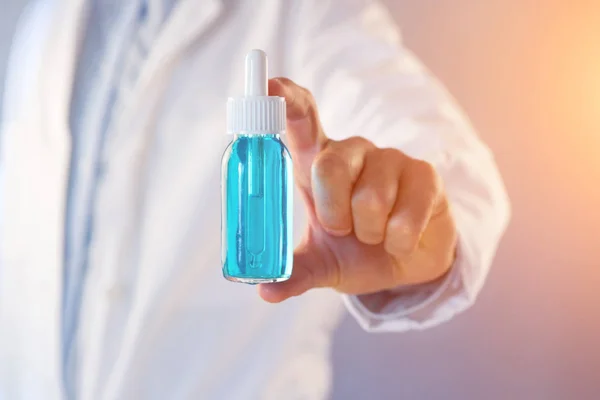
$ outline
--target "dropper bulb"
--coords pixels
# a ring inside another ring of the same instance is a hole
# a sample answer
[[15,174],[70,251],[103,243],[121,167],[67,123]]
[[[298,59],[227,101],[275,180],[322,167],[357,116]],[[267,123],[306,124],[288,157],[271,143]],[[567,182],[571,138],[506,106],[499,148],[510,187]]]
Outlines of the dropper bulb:
[[267,96],[268,92],[268,70],[266,53],[262,50],[254,49],[247,54],[245,63],[245,96],[249,97],[256,96]]

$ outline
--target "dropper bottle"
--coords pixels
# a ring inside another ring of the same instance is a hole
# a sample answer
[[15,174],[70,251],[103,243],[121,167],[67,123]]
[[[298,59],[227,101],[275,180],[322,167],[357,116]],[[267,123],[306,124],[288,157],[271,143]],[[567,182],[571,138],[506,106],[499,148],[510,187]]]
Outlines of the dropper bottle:
[[246,57],[245,74],[245,97],[229,98],[227,105],[227,132],[235,136],[224,153],[222,162],[222,264],[224,277],[228,280],[252,284],[285,281],[291,276],[293,257],[292,218],[293,203],[293,168],[290,153],[281,140],[286,128],[286,107],[284,97],[268,96],[268,70],[266,54],[260,50],[251,50]]

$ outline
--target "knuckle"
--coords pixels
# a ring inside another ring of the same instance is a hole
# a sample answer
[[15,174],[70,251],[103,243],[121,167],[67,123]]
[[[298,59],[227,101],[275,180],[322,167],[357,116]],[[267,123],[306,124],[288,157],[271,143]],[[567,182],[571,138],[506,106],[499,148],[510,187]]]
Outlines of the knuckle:
[[308,110],[313,110],[315,113],[317,109],[316,100],[313,95],[311,91],[301,86],[294,84],[297,88],[303,104],[305,109]]
[[344,159],[340,154],[332,151],[324,151],[317,155],[313,163],[312,170],[313,168],[313,173],[317,178],[331,180],[335,181],[344,178],[347,174],[348,168]]
[[302,86],[298,86],[301,91],[303,92],[304,96],[308,99],[311,104],[315,104],[316,102],[315,98],[312,92],[308,89]]
[[316,102],[311,92],[307,89],[297,84],[289,78],[280,77],[274,79],[283,90],[282,95],[286,98],[287,114],[287,118],[292,120],[304,118],[305,116],[316,114]]
[[295,83],[290,79],[286,77],[275,77],[274,80],[286,86],[295,85]]
[[362,213],[367,213],[371,215],[387,214],[389,208],[394,199],[390,195],[384,188],[366,188],[357,193],[352,199],[352,207]]
[[436,212],[436,215],[441,215],[445,213],[449,213],[450,211],[450,205],[449,201],[447,197],[443,192],[442,195],[438,197],[439,200],[437,205],[438,205]]
[[425,206],[425,210],[429,209],[435,202],[437,198],[438,194],[438,189],[435,187],[428,187],[423,189],[421,200]]
[[398,149],[394,148],[385,148],[380,150],[376,157],[380,158],[381,160],[385,162],[389,160],[389,161],[396,160],[402,160],[406,158],[407,157],[403,152]]
[[403,219],[393,219],[389,221],[387,230],[385,247],[389,252],[394,253],[410,254],[416,249],[419,239],[419,233],[413,224]]
[[370,147],[374,147],[374,146],[371,141],[363,137],[359,136],[354,136],[345,140],[345,141],[353,146],[369,148]]
[[426,161],[416,160],[414,166],[418,179],[420,182],[420,191],[422,191],[421,198],[428,202],[433,204],[442,191],[442,184],[441,179],[434,166]]
[[420,179],[434,185],[435,186],[439,186],[439,177],[437,172],[434,166],[426,161],[418,160],[414,160],[413,166],[415,171],[419,175]]
[[401,244],[407,252],[411,252],[417,247],[418,243],[419,236],[416,231],[412,226],[407,224],[402,228],[404,229],[400,235],[400,239],[403,243]]

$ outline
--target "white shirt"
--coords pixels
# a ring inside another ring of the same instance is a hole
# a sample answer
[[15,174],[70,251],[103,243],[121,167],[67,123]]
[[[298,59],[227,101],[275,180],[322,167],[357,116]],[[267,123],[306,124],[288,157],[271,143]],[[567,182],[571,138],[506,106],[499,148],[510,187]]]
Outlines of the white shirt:
[[[327,135],[337,139],[359,134],[382,146],[392,146],[435,164],[445,183],[459,231],[458,259],[446,281],[432,285],[403,288],[375,297],[342,296],[347,307],[365,329],[372,331],[399,331],[424,328],[438,324],[470,306],[481,288],[509,214],[507,198],[491,154],[477,138],[453,102],[401,44],[394,25],[378,3],[365,0],[325,1],[234,2],[182,0],[172,12],[140,67],[139,78],[115,116],[103,146],[102,177],[93,196],[94,231],[86,255],[88,261],[76,334],[78,353],[74,389],[80,399],[324,399],[329,387],[328,341],[341,309],[338,294],[319,289],[276,306],[261,302],[252,287],[227,282],[220,276],[219,257],[220,157],[228,139],[224,134],[225,97],[241,92],[244,54],[251,48],[263,48],[269,55],[272,74],[289,77],[314,92]],[[65,224],[71,145],[69,114],[86,9],[84,0],[34,3],[28,11],[15,40],[8,73],[1,150],[3,169],[2,279],[0,286],[0,399],[56,399],[65,395],[61,365],[61,303],[63,291]],[[295,225],[299,239],[304,215],[301,202],[296,200]]]

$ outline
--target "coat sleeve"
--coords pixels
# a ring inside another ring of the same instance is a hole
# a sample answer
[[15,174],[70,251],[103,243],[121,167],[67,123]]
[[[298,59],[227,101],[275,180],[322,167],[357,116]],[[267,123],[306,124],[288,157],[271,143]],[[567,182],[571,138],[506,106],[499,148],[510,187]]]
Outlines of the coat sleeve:
[[510,216],[510,207],[506,192],[491,152],[479,139],[453,99],[412,54],[402,46],[398,30],[386,9],[379,2],[366,0],[319,0],[290,3],[287,31],[287,71],[292,79],[311,90],[317,100],[323,125],[328,135],[337,140],[356,135],[366,137],[380,147],[395,147],[413,157],[425,160],[434,165],[443,180],[457,225],[459,239],[456,260],[449,273],[437,282],[396,288],[392,290],[364,296],[344,296],[344,301],[350,312],[364,329],[375,332],[402,331],[431,327],[449,319],[472,305],[483,285],[499,242]]

